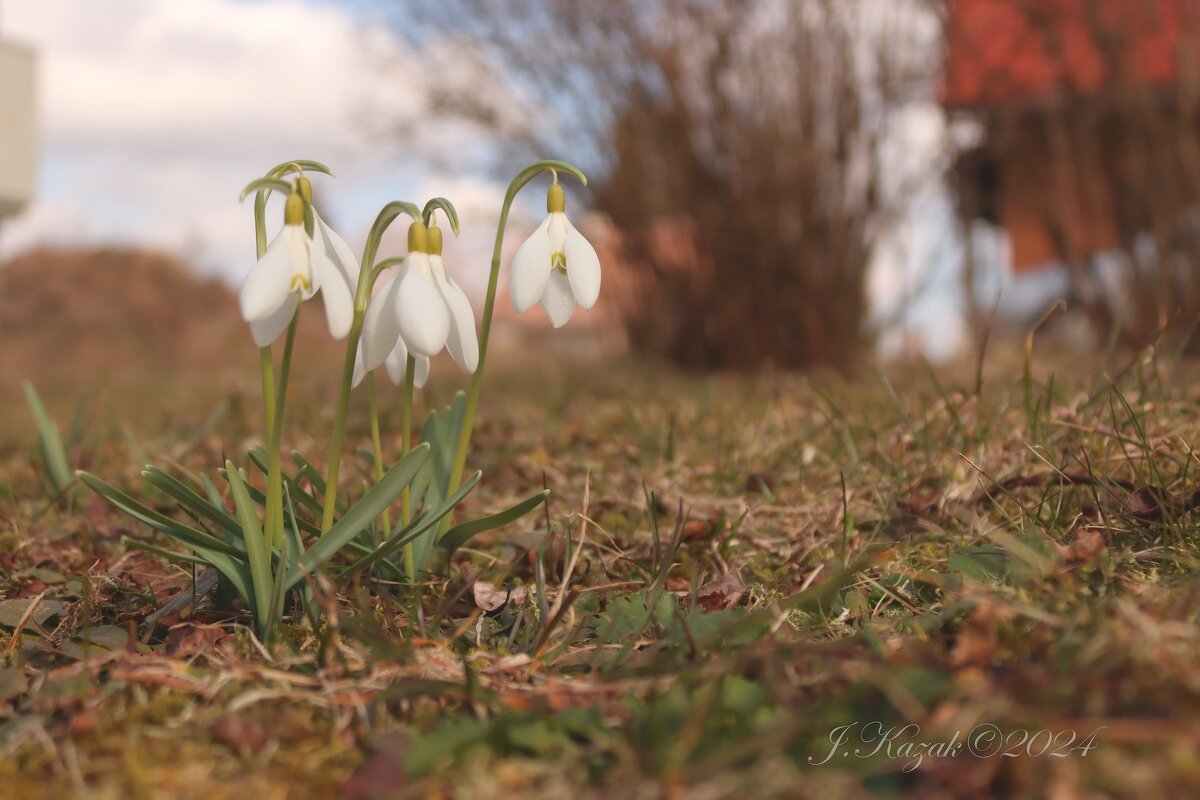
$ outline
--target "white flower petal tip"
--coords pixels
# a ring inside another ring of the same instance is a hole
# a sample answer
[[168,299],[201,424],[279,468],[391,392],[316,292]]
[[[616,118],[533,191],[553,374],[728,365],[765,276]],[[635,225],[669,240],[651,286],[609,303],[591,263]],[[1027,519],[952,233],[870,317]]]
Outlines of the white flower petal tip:
[[292,292],[291,283],[296,270],[293,251],[286,227],[271,242],[264,253],[247,274],[239,294],[239,304],[243,318],[248,322],[264,319],[278,311]]
[[598,299],[601,285],[601,274],[599,258],[593,246],[568,221],[564,253],[566,260],[567,275],[574,297],[583,309],[588,310],[592,308]]
[[413,355],[432,357],[445,347],[450,333],[451,323],[450,313],[443,298],[434,281],[426,253],[411,253],[406,261],[394,292],[394,306],[399,325],[399,333]]
[[326,255],[339,269],[344,275],[348,286],[355,287],[359,278],[360,265],[352,250],[342,237],[338,234],[314,211],[316,241],[320,244]]
[[469,300],[461,288],[450,279],[446,273],[440,256],[431,256],[431,264],[436,283],[450,313],[451,324],[446,346],[452,357],[466,372],[472,373],[477,369],[479,358],[479,344],[475,326],[474,313]]
[[553,252],[549,234],[550,223],[553,215],[548,215],[533,233],[520,247],[514,257],[510,268],[508,288],[511,301],[514,308],[518,313],[523,313],[533,307],[541,299],[550,277],[552,256]]
[[384,292],[375,295],[370,302],[364,318],[362,344],[365,369],[372,370],[383,364],[396,345],[400,334],[399,324],[396,317],[394,296],[397,282],[391,281]]
[[541,299],[541,303],[554,328],[561,328],[570,320],[575,310],[576,302],[567,276],[556,270],[550,277],[544,293]]
[[335,263],[316,247],[312,254],[312,269],[317,283],[319,284],[330,334],[336,341],[345,338],[350,332],[354,315],[354,301],[345,276]]
[[268,347],[286,331],[294,316],[300,301],[300,296],[299,292],[293,292],[287,297],[282,305],[272,314],[257,320],[253,320],[249,323],[253,339],[258,347]]

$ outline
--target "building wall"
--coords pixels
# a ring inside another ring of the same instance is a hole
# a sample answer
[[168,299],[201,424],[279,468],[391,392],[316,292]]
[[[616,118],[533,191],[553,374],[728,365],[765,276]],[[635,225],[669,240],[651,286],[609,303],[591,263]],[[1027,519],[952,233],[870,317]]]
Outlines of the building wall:
[[32,197],[36,180],[35,61],[31,49],[0,39],[0,217],[10,215],[21,209]]

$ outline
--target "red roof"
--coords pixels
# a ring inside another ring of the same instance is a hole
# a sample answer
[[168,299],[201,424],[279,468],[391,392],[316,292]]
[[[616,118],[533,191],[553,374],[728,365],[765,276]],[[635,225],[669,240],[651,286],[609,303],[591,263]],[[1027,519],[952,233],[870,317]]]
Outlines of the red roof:
[[1087,95],[1122,85],[1170,85],[1178,82],[1184,69],[1193,74],[1200,66],[1200,0],[951,0],[943,102],[950,107],[1004,106],[1052,99],[1064,91]]

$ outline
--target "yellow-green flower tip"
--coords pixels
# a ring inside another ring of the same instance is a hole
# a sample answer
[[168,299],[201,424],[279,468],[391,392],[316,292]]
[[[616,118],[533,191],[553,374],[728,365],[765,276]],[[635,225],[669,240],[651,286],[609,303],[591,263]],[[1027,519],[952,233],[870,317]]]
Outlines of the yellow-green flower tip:
[[313,198],[311,181],[302,175],[295,180],[297,188],[304,201],[311,204]]
[[551,185],[548,191],[547,198],[547,209],[548,213],[565,212],[565,195],[561,185],[556,182]]
[[435,225],[430,225],[427,231],[428,252],[433,255],[441,255],[443,248],[443,235],[441,229]]
[[415,221],[410,226],[408,232],[408,248],[409,252],[429,252],[429,232],[423,222]]
[[289,196],[286,202],[284,216],[285,225],[300,225],[304,224],[305,212],[305,204],[299,191],[294,191]]

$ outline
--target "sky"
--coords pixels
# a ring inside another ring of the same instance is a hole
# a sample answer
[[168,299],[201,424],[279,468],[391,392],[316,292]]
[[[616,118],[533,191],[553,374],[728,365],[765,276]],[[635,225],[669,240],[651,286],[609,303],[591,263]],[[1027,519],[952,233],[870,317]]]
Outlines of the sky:
[[421,166],[431,149],[470,148],[456,130],[443,128],[407,145],[385,132],[394,122],[419,119],[426,100],[421,58],[382,25],[371,25],[358,5],[279,0],[188,0],[182,3],[157,0],[0,0],[0,33],[37,50],[42,151],[38,196],[28,209],[0,229],[0,258],[39,244],[114,243],[156,247],[180,254],[201,271],[238,282],[255,256],[250,204],[237,202],[241,187],[279,161],[311,157],[332,166],[338,178],[316,180],[317,201],[328,218],[357,247],[379,208],[389,201],[443,194],[456,200],[466,224],[497,213],[502,191],[484,178],[440,175]]
[[[367,14],[365,3],[321,0],[103,0],[0,0],[0,34],[37,49],[42,150],[38,196],[26,211],[0,225],[0,260],[37,244],[129,244],[176,252],[199,270],[237,284],[254,260],[252,209],[236,199],[240,188],[272,165],[291,158],[313,158],[333,166],[338,178],[316,180],[317,201],[327,219],[358,249],[378,209],[389,200],[448,196],[463,216],[464,238],[447,244],[447,257],[470,265],[459,278],[469,287],[481,287],[503,188],[478,171],[453,176],[425,164],[448,163],[479,148],[481,134],[422,119],[437,53],[417,51]],[[869,285],[876,317],[892,328],[881,341],[884,352],[901,352],[916,333],[934,359],[952,355],[964,338],[956,274],[958,258],[948,196],[936,180],[914,190],[918,201],[880,248]],[[933,104],[912,110],[901,127],[903,158],[932,157],[945,122]],[[387,131],[401,121],[413,124],[415,133],[404,139]]]

